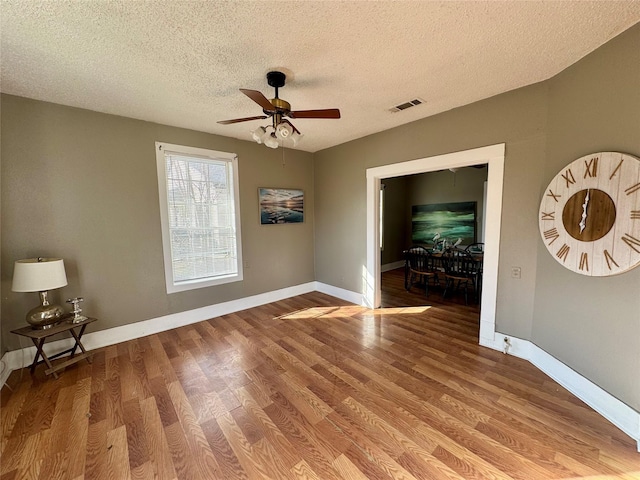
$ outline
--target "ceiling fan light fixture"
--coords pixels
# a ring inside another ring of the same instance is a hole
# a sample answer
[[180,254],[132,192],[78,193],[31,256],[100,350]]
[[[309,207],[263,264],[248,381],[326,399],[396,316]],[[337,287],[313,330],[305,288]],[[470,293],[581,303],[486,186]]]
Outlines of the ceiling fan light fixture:
[[263,143],[264,140],[266,136],[266,131],[265,127],[259,127],[255,129],[255,130],[251,132],[252,136],[252,139],[258,143],[259,144]]
[[266,137],[263,141],[263,142],[267,147],[275,149],[279,147],[278,139],[276,136],[275,132],[273,132],[266,136]]
[[290,137],[293,143],[294,148],[302,139],[304,135],[303,134],[296,131],[293,131]]
[[287,123],[280,123],[276,128],[276,135],[282,139],[286,139],[290,137],[293,133],[293,128]]
[[[270,86],[275,88],[275,97],[271,99],[266,98],[260,91],[240,88],[240,91],[250,99],[261,107],[263,115],[218,121],[219,124],[226,125],[261,119],[271,118],[272,124],[265,127],[259,127],[251,132],[252,139],[259,144],[264,144],[270,148],[277,148],[280,140],[292,139],[294,148],[302,138],[302,134],[285,117],[289,117],[295,120],[299,118],[310,119],[338,119],[342,117],[338,108],[306,110],[292,110],[290,102],[279,98],[279,89],[285,86],[286,75],[279,71],[269,71],[267,75],[267,82]],[[415,102],[422,103],[416,99]]]

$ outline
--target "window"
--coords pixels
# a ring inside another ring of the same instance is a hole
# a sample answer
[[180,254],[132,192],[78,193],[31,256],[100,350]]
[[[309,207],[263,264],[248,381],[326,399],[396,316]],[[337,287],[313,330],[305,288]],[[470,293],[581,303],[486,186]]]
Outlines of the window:
[[168,293],[172,293],[242,280],[242,269],[239,200],[237,169],[237,158],[235,154],[156,142],[156,153],[166,285]]

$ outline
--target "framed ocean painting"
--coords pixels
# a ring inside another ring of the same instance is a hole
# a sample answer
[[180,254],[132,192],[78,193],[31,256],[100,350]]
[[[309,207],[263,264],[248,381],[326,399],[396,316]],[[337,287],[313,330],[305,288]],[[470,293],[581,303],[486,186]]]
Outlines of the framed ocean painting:
[[303,223],[304,219],[304,190],[292,189],[259,188],[260,223],[263,225],[296,223]]
[[468,245],[476,241],[476,202],[453,202],[447,203],[412,206],[412,243],[417,244],[432,244],[435,236],[440,233],[440,240],[445,239],[450,242],[455,242],[458,238],[462,239],[461,244]]

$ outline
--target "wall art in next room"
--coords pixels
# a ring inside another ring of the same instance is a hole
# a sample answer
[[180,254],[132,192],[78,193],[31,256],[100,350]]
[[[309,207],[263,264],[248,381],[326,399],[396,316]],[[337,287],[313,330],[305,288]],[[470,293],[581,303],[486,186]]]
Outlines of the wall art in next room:
[[454,202],[438,204],[418,205],[412,206],[412,243],[417,244],[432,244],[438,233],[440,240],[445,240],[449,243],[455,243],[460,237],[462,245],[468,245],[476,241],[476,202]]

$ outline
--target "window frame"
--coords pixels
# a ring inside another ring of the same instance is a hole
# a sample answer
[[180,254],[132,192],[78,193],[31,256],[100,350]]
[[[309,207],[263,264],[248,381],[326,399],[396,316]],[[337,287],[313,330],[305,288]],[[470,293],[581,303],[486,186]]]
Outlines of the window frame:
[[[241,239],[241,222],[239,192],[238,158],[235,153],[224,152],[201,148],[172,144],[164,142],[155,142],[156,160],[156,165],[158,181],[161,228],[166,291],[169,294],[241,281],[243,280],[242,244]],[[167,151],[173,153],[203,160],[222,161],[227,163],[227,175],[231,177],[230,187],[232,191],[235,226],[236,260],[236,272],[234,273],[174,282],[173,261],[169,215],[169,202],[167,184],[166,159],[165,155]]]

